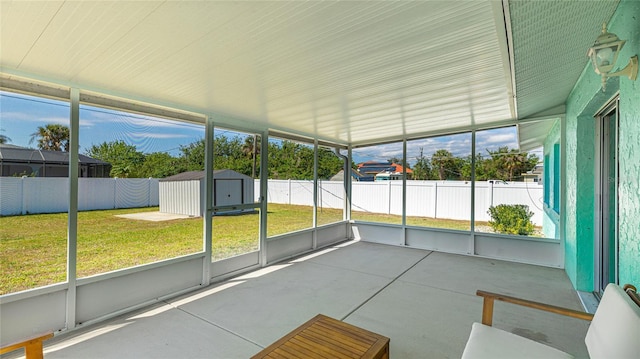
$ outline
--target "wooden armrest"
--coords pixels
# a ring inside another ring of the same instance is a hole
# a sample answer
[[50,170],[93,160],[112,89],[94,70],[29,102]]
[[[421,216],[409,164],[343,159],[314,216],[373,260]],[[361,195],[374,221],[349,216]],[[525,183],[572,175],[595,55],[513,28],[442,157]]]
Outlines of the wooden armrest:
[[593,319],[593,314],[556,306],[546,304],[513,297],[489,292],[478,290],[476,294],[484,298],[482,318],[482,324],[490,326],[492,325],[493,310],[493,305],[495,300],[506,302],[545,311],[553,313],[590,321]]
[[640,306],[640,296],[637,292],[637,291],[636,287],[630,284],[625,284],[623,288],[623,289],[629,296],[633,302],[639,306]]
[[7,353],[18,349],[24,347],[26,359],[39,359],[43,358],[43,341],[49,339],[55,335],[51,332],[35,337],[30,338],[26,340],[7,345],[0,348],[0,354]]

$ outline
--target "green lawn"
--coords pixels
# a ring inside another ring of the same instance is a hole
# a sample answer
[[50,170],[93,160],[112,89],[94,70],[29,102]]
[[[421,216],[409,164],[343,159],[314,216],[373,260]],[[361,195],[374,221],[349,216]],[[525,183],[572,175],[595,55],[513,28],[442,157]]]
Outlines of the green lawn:
[[[78,246],[77,273],[79,278],[202,251],[203,224],[201,218],[195,218],[156,222],[119,218],[114,215],[152,211],[157,211],[158,207],[129,209],[86,211],[78,213]],[[0,267],[3,273],[0,285],[0,294],[8,293],[64,281],[66,276],[67,228],[67,213],[0,217]],[[213,217],[213,259],[218,260],[258,248],[259,213]],[[267,235],[271,236],[311,227],[312,221],[312,207],[275,204],[269,204]],[[408,225],[469,230],[469,221],[442,220],[429,218],[407,217]],[[364,221],[397,223],[400,216],[354,212],[354,218]],[[342,210],[324,208],[317,216],[320,225],[342,220]]]

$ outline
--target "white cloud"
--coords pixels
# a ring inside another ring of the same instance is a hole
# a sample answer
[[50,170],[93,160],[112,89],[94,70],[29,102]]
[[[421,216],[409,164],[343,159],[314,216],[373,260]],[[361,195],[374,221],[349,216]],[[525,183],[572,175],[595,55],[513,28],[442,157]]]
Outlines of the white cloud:
[[[422,147],[424,157],[430,158],[437,150],[443,149],[447,150],[457,157],[465,157],[471,154],[471,133],[458,134],[407,141],[407,159],[410,165],[415,164],[416,160],[420,153]],[[515,128],[510,127],[477,132],[476,139],[476,152],[486,154],[486,148],[493,149],[505,146],[512,148],[518,148]],[[383,161],[395,157],[401,158],[402,154],[402,144],[400,142],[390,144],[354,149],[354,160],[360,162],[371,160]]]
[[189,138],[193,136],[190,136],[182,134],[168,133],[139,133],[134,135],[133,136],[133,137],[144,138],[165,139],[185,138]]
[[[58,116],[39,116],[41,115],[25,112],[2,112],[3,128],[6,122],[11,122],[13,121],[23,123],[27,122],[35,124],[38,126],[42,126],[48,124],[59,124],[67,126],[70,126],[70,122],[68,117]],[[82,118],[79,123],[83,127],[89,127],[93,126],[93,123],[87,121],[83,121]]]
[[121,112],[90,108],[91,107],[84,107],[81,116],[81,120],[82,118],[95,124],[107,124],[111,125],[118,124],[123,124],[129,126],[138,127],[169,128],[179,129],[191,128],[201,131],[204,127],[204,126],[172,120],[157,118],[149,116],[134,114],[129,114]]

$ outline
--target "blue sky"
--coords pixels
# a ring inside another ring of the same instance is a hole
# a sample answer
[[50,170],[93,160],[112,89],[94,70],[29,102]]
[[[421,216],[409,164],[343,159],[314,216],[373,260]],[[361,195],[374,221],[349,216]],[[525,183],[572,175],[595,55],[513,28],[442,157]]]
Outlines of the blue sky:
[[[84,153],[91,145],[118,140],[122,140],[129,144],[135,145],[138,150],[146,153],[157,152],[168,152],[174,155],[178,155],[180,145],[186,145],[204,137],[204,126],[185,123],[92,107],[81,106],[80,117],[80,153]],[[25,147],[37,147],[35,142],[30,143],[31,137],[38,127],[51,123],[61,124],[69,126],[69,105],[64,102],[9,93],[0,93],[0,108],[1,116],[0,123],[1,133],[11,139],[10,144]]]
[[[411,167],[416,163],[416,159],[420,154],[421,149],[425,157],[430,158],[434,152],[440,149],[446,149],[455,156],[460,157],[465,157],[471,154],[471,133],[460,134],[434,137],[416,140],[407,141],[407,160]],[[516,131],[515,127],[500,128],[476,132],[476,152],[484,155],[488,155],[487,149],[491,150],[495,150],[500,147],[505,146],[512,148],[518,148]],[[353,150],[354,162],[360,162],[368,160],[385,161],[393,157],[402,158],[402,142],[396,143],[358,148]],[[540,159],[542,159],[542,148],[531,152],[537,154]]]
[[[191,124],[86,106],[81,106],[80,119],[80,153],[84,153],[91,145],[118,140],[135,145],[138,150],[145,153],[158,152],[167,152],[173,155],[179,155],[179,147],[204,138],[204,126]],[[25,147],[37,147],[35,142],[30,143],[31,137],[38,127],[51,123],[69,125],[69,105],[65,102],[10,93],[0,92],[0,133],[10,138],[9,144]],[[456,156],[468,156],[471,151],[471,134],[459,134],[408,141],[407,146],[408,163],[413,165],[422,147],[424,156],[429,157],[438,149],[447,149]],[[495,149],[501,146],[517,147],[515,127],[476,132],[477,150],[486,154],[486,148]],[[353,153],[355,163],[370,160],[384,161],[394,157],[402,157],[402,143],[394,143],[355,149]],[[236,135],[233,131],[219,130],[215,134]],[[536,152],[542,158],[540,151]]]

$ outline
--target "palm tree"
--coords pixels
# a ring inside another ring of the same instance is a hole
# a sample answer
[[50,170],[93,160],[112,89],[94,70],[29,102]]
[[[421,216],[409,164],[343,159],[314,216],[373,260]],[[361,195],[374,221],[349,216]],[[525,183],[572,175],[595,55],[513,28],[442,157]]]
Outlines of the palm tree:
[[247,157],[251,157],[253,161],[252,172],[252,178],[256,177],[257,158],[257,154],[261,153],[260,152],[260,148],[261,144],[260,138],[256,135],[251,136],[247,136],[242,147],[242,151]]
[[449,170],[453,162],[453,157],[452,153],[445,149],[440,149],[435,152],[432,156],[431,163],[432,161],[432,168],[436,169],[438,173],[439,180],[443,180],[447,179],[446,171]]
[[68,127],[60,124],[46,124],[48,125],[38,127],[36,132],[31,135],[30,143],[37,139],[39,149],[55,151],[68,151],[70,132]]
[[[0,144],[4,144],[10,142],[11,140],[11,138],[10,138],[5,135],[0,134]],[[0,129],[0,131],[5,131],[4,129]]]

